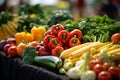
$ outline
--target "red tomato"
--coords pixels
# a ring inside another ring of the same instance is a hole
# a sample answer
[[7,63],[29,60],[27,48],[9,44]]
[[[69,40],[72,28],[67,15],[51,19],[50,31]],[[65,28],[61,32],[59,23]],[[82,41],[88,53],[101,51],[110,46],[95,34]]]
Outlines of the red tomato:
[[101,71],[98,75],[98,80],[111,80],[111,74],[107,71]]
[[116,44],[120,42],[120,33],[116,33],[112,35],[110,40],[112,40],[110,41]]
[[8,51],[9,47],[13,46],[10,44],[6,44],[3,49],[3,52],[6,54],[8,54]]
[[93,70],[96,74],[97,76],[102,70],[103,72],[103,69],[101,65],[100,64],[96,64],[93,69]]
[[93,68],[95,65],[101,63],[96,60],[92,60],[90,61],[89,61],[88,65],[90,70],[93,70]]
[[110,68],[109,66],[108,72],[110,72],[110,74],[111,74],[113,79],[116,80],[117,80],[119,75],[119,71],[118,67],[115,67],[111,66]]
[[6,41],[7,44],[11,44],[16,45],[16,41],[15,38],[8,38]]
[[102,65],[103,69],[104,70],[108,70],[108,69],[110,66],[110,64],[106,62]]
[[17,47],[15,46],[11,46],[10,48],[9,46],[8,52],[8,56],[12,57],[16,57],[17,55]]

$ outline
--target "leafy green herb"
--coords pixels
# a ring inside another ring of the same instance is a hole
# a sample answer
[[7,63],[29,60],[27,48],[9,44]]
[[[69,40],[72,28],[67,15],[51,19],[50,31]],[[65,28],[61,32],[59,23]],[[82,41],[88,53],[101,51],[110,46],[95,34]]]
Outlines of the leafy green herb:
[[26,47],[22,55],[22,59],[23,63],[30,64],[32,64],[34,60],[34,57],[38,55],[37,54],[35,47],[29,46],[27,47]]

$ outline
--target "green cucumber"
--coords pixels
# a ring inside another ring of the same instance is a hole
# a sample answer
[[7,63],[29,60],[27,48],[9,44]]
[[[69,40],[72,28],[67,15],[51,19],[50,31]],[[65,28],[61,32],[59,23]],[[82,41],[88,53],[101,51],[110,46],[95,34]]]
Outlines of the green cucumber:
[[53,68],[60,68],[62,65],[62,60],[59,58],[55,56],[36,56],[34,59],[34,63],[38,64],[36,65],[43,66]]

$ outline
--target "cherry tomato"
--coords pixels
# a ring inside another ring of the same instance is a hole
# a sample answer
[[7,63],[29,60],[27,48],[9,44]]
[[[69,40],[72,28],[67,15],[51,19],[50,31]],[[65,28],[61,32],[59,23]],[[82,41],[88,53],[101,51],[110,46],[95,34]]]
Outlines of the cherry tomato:
[[119,71],[118,67],[110,66],[108,70],[108,73],[109,71],[112,76],[112,79],[117,80],[119,75]]
[[12,57],[16,57],[17,55],[17,47],[15,46],[11,46],[10,48],[9,46],[8,52],[8,56]]
[[107,71],[101,71],[98,75],[98,80],[111,80],[111,74]]
[[101,63],[96,60],[92,60],[90,61],[89,61],[88,65],[90,70],[93,70],[93,68],[95,65]]
[[100,64],[96,64],[93,69],[93,70],[96,74],[97,76],[102,70],[103,72],[103,69],[101,65]]
[[13,46],[10,44],[6,44],[3,49],[3,51],[7,56],[8,52],[9,47]]
[[108,70],[108,69],[110,66],[110,64],[106,62],[102,65],[103,69],[104,70]]
[[120,42],[120,33],[116,33],[112,35],[110,40],[112,40],[110,41],[116,44]]

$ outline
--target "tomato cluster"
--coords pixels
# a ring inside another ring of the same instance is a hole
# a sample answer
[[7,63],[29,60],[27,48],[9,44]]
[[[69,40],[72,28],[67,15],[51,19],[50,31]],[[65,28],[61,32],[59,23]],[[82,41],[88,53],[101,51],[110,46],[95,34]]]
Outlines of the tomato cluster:
[[[48,48],[49,48],[52,53],[52,55],[54,55],[59,56],[62,51],[71,47],[73,47],[81,44],[82,34],[82,32],[80,30],[76,29],[74,29],[74,30],[70,32],[66,31],[62,25],[61,24],[57,24],[52,26],[51,26],[50,30],[49,30],[45,33],[43,41],[43,45]],[[59,48],[55,48],[58,47],[59,46]]]
[[116,44],[118,44],[120,41],[120,33],[116,33],[112,35],[110,39],[110,41]]
[[[9,38],[5,40],[0,42],[0,50],[4,52],[7,56],[13,57],[17,57],[18,55],[20,58],[24,50],[27,46],[32,46],[36,48],[37,50],[37,46],[40,45],[37,41],[34,41],[27,43],[20,42],[19,44],[16,43],[16,39],[14,38]],[[4,44],[4,45],[1,44],[5,43]]]
[[88,65],[89,69],[94,71],[96,73],[97,77],[96,76],[97,79],[95,80],[120,80],[120,64],[117,66],[113,66],[106,62],[103,63],[99,60],[92,60],[90,61],[89,61]]

